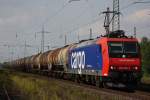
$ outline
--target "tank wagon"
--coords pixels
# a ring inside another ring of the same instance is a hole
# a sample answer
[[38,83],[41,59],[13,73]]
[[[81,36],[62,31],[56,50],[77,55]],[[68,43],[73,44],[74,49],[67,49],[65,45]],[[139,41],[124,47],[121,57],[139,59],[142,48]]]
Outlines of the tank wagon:
[[[140,48],[138,42],[136,38],[130,38],[124,35],[123,31],[118,31],[118,32],[111,34],[108,35],[110,36],[105,36],[91,40],[86,40],[79,43],[77,43],[65,46],[64,47],[42,53],[28,57],[20,59],[14,61],[12,65],[17,67],[21,67],[25,66],[25,69],[31,72],[36,69],[36,70],[41,71],[44,73],[48,73],[49,75],[61,78],[69,79],[74,80],[79,82],[82,81],[100,86],[105,86],[107,85],[123,87],[135,86],[139,82],[139,78],[141,74],[141,63]],[[26,65],[24,62],[25,58],[26,60]]]

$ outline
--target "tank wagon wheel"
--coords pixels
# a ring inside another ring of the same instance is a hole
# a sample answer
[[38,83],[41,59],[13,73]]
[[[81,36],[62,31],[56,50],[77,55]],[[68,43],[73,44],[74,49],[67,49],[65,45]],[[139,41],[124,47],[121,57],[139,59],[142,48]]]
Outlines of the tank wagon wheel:
[[94,85],[95,83],[95,77],[91,75],[90,75],[86,76],[86,78],[85,83],[90,85]]
[[103,82],[102,84],[104,88],[109,89],[107,88],[111,88],[107,85],[107,82]]
[[81,79],[80,76],[81,75],[75,75],[74,82],[77,83],[81,83],[81,80],[79,79]]
[[92,85],[95,85],[96,81],[94,76],[92,76],[92,83],[91,81]]
[[64,80],[68,79],[67,78],[67,74],[65,72],[62,77],[63,77]]
[[100,88],[104,88],[104,83],[97,80],[95,83],[95,86]]

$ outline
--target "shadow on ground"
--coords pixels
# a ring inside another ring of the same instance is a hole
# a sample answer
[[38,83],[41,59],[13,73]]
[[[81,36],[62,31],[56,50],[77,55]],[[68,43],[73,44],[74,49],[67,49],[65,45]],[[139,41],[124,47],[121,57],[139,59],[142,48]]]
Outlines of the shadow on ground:
[[137,90],[139,90],[145,92],[150,92],[150,84],[142,83],[138,86]]

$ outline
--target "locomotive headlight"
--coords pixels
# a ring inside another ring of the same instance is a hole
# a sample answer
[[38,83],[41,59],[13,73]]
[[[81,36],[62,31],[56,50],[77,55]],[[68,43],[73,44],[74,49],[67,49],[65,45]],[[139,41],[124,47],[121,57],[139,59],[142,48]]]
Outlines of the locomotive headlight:
[[114,68],[114,66],[110,66],[110,69],[113,70]]
[[138,67],[136,66],[133,68],[136,70],[138,70]]

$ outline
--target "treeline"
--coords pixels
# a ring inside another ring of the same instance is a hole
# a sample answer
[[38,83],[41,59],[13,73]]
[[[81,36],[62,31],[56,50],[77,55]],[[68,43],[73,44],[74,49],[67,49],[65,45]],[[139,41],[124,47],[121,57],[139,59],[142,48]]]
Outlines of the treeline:
[[143,37],[140,44],[141,45],[141,49],[142,61],[142,67],[145,74],[150,74],[150,39],[146,38],[148,37]]

